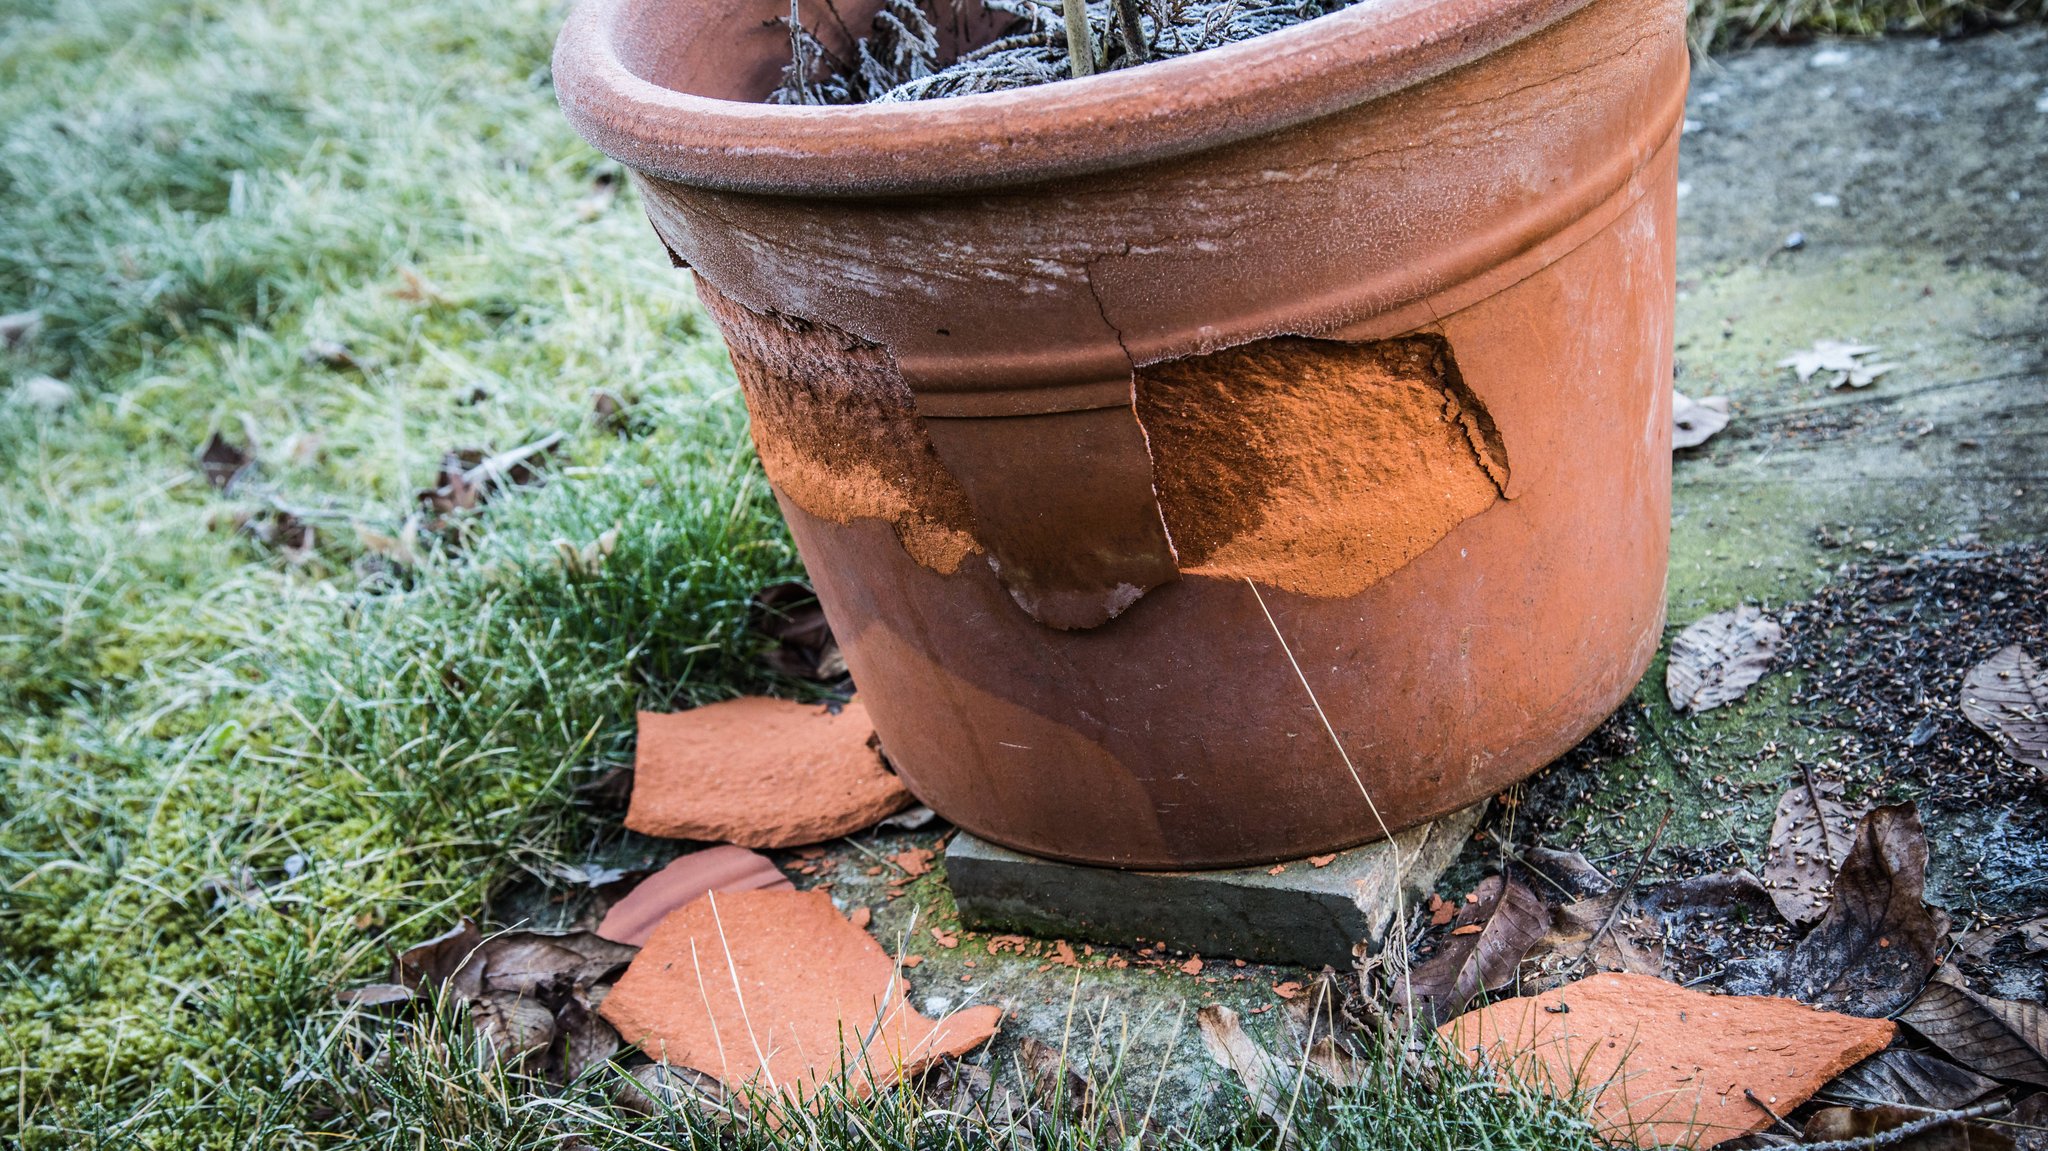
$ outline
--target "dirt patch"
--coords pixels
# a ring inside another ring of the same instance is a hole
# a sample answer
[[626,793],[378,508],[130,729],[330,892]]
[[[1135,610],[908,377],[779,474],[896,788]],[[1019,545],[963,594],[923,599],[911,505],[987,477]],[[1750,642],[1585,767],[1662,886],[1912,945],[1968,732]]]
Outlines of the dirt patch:
[[1461,381],[1444,340],[1420,335],[1362,345],[1284,337],[1140,369],[1136,391],[1139,416],[1150,438],[1161,509],[1185,573],[1255,580],[1304,595],[1354,596],[1436,543],[1459,523],[1493,505],[1507,479],[1506,457],[1490,417]]
[[1819,594],[1785,615],[1791,647],[1787,662],[1804,673],[1792,702],[1813,709],[1812,727],[1835,734],[1831,757],[1877,794],[1918,799],[1937,843],[1933,884],[1943,902],[1995,916],[2048,909],[2048,795],[1961,714],[1962,678],[1977,664],[2009,643],[2048,654],[2048,548],[2030,543],[1989,551],[1942,550],[1846,568]]
[[912,558],[940,573],[951,573],[980,548],[973,535],[974,518],[964,493],[944,466],[916,414],[913,397],[886,349],[829,325],[776,314],[758,314],[726,298],[698,276],[698,296],[723,333],[751,416],[753,437],[765,471],[780,493],[814,516],[843,524],[862,517],[889,520]]

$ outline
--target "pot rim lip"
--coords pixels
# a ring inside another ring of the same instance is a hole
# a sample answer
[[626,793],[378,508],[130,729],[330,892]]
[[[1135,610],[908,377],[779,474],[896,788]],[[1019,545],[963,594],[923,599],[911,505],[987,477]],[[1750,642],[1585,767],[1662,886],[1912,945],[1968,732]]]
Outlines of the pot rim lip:
[[597,149],[644,175],[719,191],[824,197],[928,194],[1006,186],[1099,173],[1174,158],[1286,129],[1423,83],[1559,22],[1594,0],[1366,0],[1312,21],[1202,52],[1076,80],[928,101],[824,107],[775,105],[696,96],[654,83],[628,68],[620,46],[628,16],[661,9],[696,8],[691,0],[578,0],[558,38],[553,60],[554,85],[566,118]]

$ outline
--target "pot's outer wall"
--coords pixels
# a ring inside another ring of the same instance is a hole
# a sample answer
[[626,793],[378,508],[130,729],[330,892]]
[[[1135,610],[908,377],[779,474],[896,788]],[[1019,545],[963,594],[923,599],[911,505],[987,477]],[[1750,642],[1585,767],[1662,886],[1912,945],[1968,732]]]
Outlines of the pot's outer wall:
[[[1676,146],[1686,75],[1682,4],[1666,0],[1599,0],[1448,73],[1277,132],[1146,165],[967,195],[856,199],[745,193],[679,181],[628,148],[656,230],[714,289],[735,348],[784,316],[825,324],[886,355],[950,471],[977,470],[966,491],[980,545],[1003,559],[1062,524],[1103,570],[994,571],[977,555],[946,571],[914,559],[888,521],[816,515],[778,486],[786,515],[888,754],[915,793],[966,829],[1016,849],[1083,862],[1150,868],[1237,866],[1342,848],[1468,805],[1544,765],[1605,718],[1644,673],[1660,639],[1668,529]],[[1265,593],[1273,626],[1244,580],[1172,572],[1174,551],[1147,512],[1145,442],[1131,398],[1137,368],[1284,334],[1372,341],[1412,332],[1437,334],[1505,448],[1499,499],[1354,596]],[[1360,774],[1353,780],[1274,635],[1278,625]],[[1128,598],[1089,618],[1086,580],[1115,580],[1119,563],[1144,578],[1107,589]],[[1032,453],[990,451],[1010,416],[1031,416]],[[1056,632],[1018,607],[1049,596],[1071,614]],[[1136,444],[1110,462],[1059,444]],[[1062,438],[1045,430],[1063,418],[1093,429]],[[1319,58],[1311,51],[1297,65],[1312,82]],[[762,441],[764,460],[791,445]]]

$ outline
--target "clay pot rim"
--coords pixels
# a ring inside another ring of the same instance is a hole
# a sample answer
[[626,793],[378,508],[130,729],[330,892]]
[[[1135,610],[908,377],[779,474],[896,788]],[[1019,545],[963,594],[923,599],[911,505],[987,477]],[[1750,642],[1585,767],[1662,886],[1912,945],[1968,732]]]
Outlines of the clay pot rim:
[[688,185],[726,191],[830,197],[925,194],[1000,187],[1103,172],[1181,156],[1292,127],[1425,82],[1533,34],[1587,5],[1583,0],[1370,0],[1303,24],[1200,53],[1081,79],[1000,92],[898,104],[815,107],[783,106],[695,96],[656,84],[629,68],[619,48],[630,16],[681,8],[678,24],[688,34],[707,18],[692,0],[579,0],[559,36],[552,64],[558,99],[572,125],[600,150],[637,171]]

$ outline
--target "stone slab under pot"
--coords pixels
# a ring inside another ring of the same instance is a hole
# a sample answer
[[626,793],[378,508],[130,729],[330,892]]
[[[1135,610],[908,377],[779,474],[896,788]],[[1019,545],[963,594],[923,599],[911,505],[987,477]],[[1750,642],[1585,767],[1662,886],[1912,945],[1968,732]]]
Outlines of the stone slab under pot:
[[[631,169],[658,237],[696,284],[731,349],[764,465],[889,758],[919,798],[983,839],[1044,857],[1136,869],[1226,868],[1345,849],[1465,807],[1552,760],[1610,713],[1642,675],[1659,643],[1667,546],[1676,155],[1687,69],[1682,4],[1666,0],[1387,0],[1211,51],[1073,82],[930,102],[821,108],[761,105],[788,57],[777,0],[582,0],[561,36],[553,75],[566,113],[583,135]],[[859,27],[873,4],[841,9]]]

